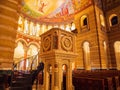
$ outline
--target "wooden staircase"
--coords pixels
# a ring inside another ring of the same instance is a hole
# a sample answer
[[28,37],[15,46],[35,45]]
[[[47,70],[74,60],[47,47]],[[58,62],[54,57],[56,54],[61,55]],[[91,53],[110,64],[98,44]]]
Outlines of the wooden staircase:
[[40,62],[36,70],[32,71],[28,73],[18,73],[18,75],[13,74],[13,77],[11,83],[10,90],[32,90],[32,86],[34,82],[40,71],[42,71],[44,69],[44,65],[41,61],[41,64]]

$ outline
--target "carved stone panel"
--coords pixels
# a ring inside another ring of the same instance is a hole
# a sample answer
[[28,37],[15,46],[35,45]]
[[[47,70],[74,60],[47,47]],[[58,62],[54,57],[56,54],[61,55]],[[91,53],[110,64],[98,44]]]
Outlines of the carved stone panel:
[[71,51],[73,46],[72,42],[73,44],[71,37],[67,36],[63,36],[61,39],[61,45],[62,49],[63,49],[67,51]]
[[43,51],[47,51],[50,50],[51,46],[51,38],[48,36],[44,38],[43,41]]

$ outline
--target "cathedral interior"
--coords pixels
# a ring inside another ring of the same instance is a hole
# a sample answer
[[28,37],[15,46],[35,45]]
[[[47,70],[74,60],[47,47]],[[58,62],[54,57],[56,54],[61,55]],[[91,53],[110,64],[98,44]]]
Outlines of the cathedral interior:
[[0,90],[120,90],[120,0],[0,0]]

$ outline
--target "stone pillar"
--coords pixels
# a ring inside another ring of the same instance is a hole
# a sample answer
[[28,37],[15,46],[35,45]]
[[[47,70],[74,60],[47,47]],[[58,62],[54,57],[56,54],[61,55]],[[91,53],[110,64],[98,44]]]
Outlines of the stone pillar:
[[53,76],[54,82],[54,83],[53,87],[54,85],[53,89],[56,90],[62,90],[60,89],[59,88],[59,81],[58,77],[59,79],[59,74],[58,69],[59,71],[58,64],[59,63],[55,63],[54,66],[54,76],[53,74],[54,78]]
[[68,66],[69,65],[67,69],[66,82],[67,80],[66,90],[73,90],[72,79],[72,62],[69,62]]
[[28,47],[24,46],[24,63],[23,70],[26,70],[26,64],[27,52],[27,48]]
[[42,90],[49,90],[49,85],[50,87],[49,83],[50,85],[49,80],[50,78],[49,73],[50,73],[48,69],[49,67],[48,63],[46,62],[45,61],[44,70],[44,78],[43,83],[44,89]]
[[58,78],[59,80],[59,90],[62,90],[61,83],[62,85],[63,77],[63,73],[62,69],[62,65],[59,61],[58,72],[59,70],[59,75],[58,76],[62,78]]
[[13,58],[15,45],[16,34],[18,25],[18,15],[19,17],[18,12],[18,0],[1,0],[0,3],[0,9],[1,7],[0,12],[0,68],[1,70],[5,69],[9,70],[7,69],[12,69],[13,62]]

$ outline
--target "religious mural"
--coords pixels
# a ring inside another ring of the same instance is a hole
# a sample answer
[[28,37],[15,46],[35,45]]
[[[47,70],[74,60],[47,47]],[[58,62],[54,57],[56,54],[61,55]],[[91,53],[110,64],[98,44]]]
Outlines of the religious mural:
[[[74,18],[71,16],[75,16],[73,15],[80,10],[85,6],[86,6],[85,4],[88,4],[86,5],[90,4],[90,2],[91,0],[81,1],[83,0],[23,0],[22,3],[22,8],[21,8],[22,10],[20,11],[24,12],[30,16],[35,17],[33,18],[41,19],[46,18],[44,19],[53,18],[58,18],[55,20],[59,21],[58,17],[59,18],[65,18],[63,19],[68,18]],[[84,1],[84,3],[82,2]],[[54,19],[53,20],[54,22]]]
[[23,6],[22,10],[23,10],[28,14],[29,14],[38,18],[39,17],[51,17],[55,16],[54,17],[58,16],[62,16],[67,14],[70,15],[68,14],[73,14],[74,12],[73,4],[71,0],[51,0],[53,1],[49,0],[23,0],[22,5]]

